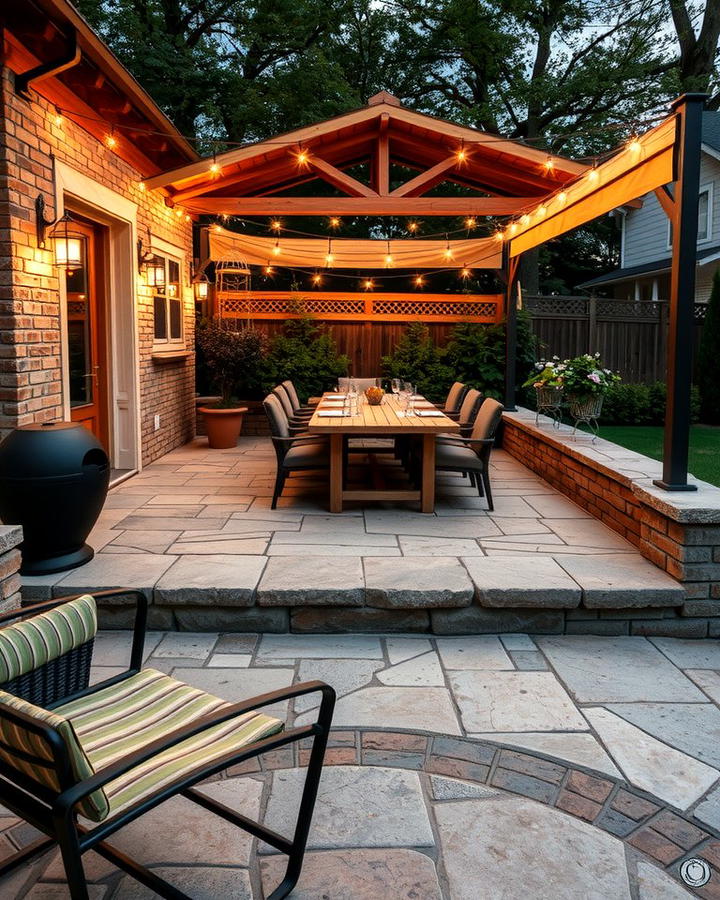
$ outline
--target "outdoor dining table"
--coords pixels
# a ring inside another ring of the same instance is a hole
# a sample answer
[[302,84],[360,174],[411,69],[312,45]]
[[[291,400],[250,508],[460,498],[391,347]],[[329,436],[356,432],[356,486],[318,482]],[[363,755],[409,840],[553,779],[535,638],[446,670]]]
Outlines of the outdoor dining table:
[[[408,415],[404,404],[396,396],[387,394],[380,405],[371,405],[366,402],[360,406],[356,415],[345,415],[346,405],[338,401],[342,395],[330,393],[323,395],[307,426],[309,433],[330,435],[330,512],[336,513],[342,512],[344,501],[352,500],[359,501],[420,501],[422,513],[434,512],[435,484],[435,436],[442,433],[460,433],[459,425],[427,401],[416,399],[413,414]],[[420,490],[375,488],[357,489],[346,489],[343,483],[343,447],[346,438],[370,436],[387,437],[422,437],[422,473]]]

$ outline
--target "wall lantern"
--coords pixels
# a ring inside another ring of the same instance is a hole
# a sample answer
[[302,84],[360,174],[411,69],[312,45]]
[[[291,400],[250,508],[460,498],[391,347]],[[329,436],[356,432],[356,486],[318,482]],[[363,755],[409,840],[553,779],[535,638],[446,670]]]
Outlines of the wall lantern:
[[143,243],[142,239],[137,239],[137,259],[138,273],[141,274],[145,271],[150,264],[154,262],[156,256],[151,252],[147,252],[143,250]]
[[160,289],[165,287],[165,269],[164,260],[157,256],[151,255],[149,260],[144,263],[145,270],[148,286]]
[[204,273],[193,283],[195,299],[200,301],[207,299],[209,290],[209,280]]
[[72,225],[73,221],[71,215],[67,212],[55,219],[47,219],[45,215],[45,202],[42,194],[36,198],[36,228],[37,244],[39,248],[46,248],[46,237],[53,242],[54,264],[70,272],[82,268],[84,264],[85,248],[85,239],[83,235],[73,231]]

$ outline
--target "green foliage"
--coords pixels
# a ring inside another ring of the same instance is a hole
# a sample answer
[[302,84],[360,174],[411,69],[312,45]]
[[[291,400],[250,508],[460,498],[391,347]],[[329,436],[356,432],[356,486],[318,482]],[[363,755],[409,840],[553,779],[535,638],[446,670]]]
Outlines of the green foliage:
[[412,383],[418,392],[430,399],[437,402],[443,401],[454,379],[452,369],[446,362],[447,352],[433,343],[428,326],[421,323],[412,323],[407,328],[390,355],[382,357],[382,374],[389,378],[401,378]]
[[587,398],[596,395],[605,395],[613,384],[620,382],[620,375],[613,373],[610,369],[603,367],[600,357],[600,353],[584,354],[565,361],[557,368],[564,367],[563,378],[563,385],[566,393],[580,399]]
[[701,399],[701,420],[707,424],[720,424],[720,268],[714,274],[712,290],[702,331],[698,354],[698,382]]
[[[421,323],[414,323],[408,327],[391,354],[383,358],[383,374],[387,377],[400,377],[412,382],[423,395],[437,402],[443,401],[452,383],[457,380],[477,389],[486,395],[502,399],[504,392],[505,366],[505,324],[492,325],[473,323],[460,323],[452,328],[446,348],[440,348],[433,343],[428,326]],[[521,313],[518,318],[517,339],[517,376],[519,380],[534,359],[534,341],[527,316]]]
[[320,325],[308,314],[300,318],[286,321],[282,332],[273,338],[263,365],[263,381],[265,389],[269,390],[286,379],[293,380],[301,402],[305,402],[308,397],[318,395],[334,386],[339,376],[347,374],[349,363],[347,356],[338,354],[337,347],[329,330],[324,326]]
[[[481,391],[485,395],[502,399],[504,394],[505,370],[505,323],[493,325],[462,323],[452,329],[446,350],[449,364],[454,374],[454,380],[458,380]],[[520,312],[517,321],[516,382],[521,383],[529,367],[535,359],[535,340],[532,334],[529,317],[526,313]]]
[[[610,387],[605,397],[601,419],[603,424],[614,425],[663,425],[665,420],[666,398],[666,385],[661,381],[649,385],[641,384],[615,384]],[[700,412],[700,394],[698,388],[693,385],[691,397],[691,414],[693,423],[698,421]]]
[[267,341],[263,333],[252,327],[247,327],[237,331],[231,330],[224,325],[221,320],[205,320],[199,324],[196,337],[198,347],[202,355],[205,369],[213,386],[222,396],[222,406],[228,407],[233,405],[232,397],[249,398],[256,393],[260,385],[260,373]]

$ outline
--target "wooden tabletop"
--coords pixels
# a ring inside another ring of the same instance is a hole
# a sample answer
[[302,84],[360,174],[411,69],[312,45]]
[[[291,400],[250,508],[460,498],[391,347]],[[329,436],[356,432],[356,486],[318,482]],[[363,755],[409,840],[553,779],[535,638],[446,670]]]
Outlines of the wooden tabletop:
[[404,415],[404,406],[395,395],[386,394],[379,406],[373,406],[366,402],[360,407],[359,415],[326,417],[319,415],[320,411],[331,409],[343,409],[340,403],[323,403],[326,397],[340,397],[336,392],[324,395],[308,424],[308,430],[316,433],[331,434],[419,434],[456,433],[460,430],[458,424],[426,401],[417,401],[415,408],[434,412],[434,416]]

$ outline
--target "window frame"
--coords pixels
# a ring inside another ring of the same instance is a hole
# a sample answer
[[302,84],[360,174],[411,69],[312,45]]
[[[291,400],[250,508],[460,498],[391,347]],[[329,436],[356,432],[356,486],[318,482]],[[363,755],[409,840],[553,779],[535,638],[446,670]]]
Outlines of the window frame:
[[[713,237],[713,217],[714,195],[714,184],[712,181],[700,186],[698,194],[699,197],[706,193],[708,198],[706,214],[706,236],[701,238],[698,231],[697,245],[703,245],[712,241]],[[667,249],[672,251],[672,221],[668,218],[667,227]]]
[[[184,288],[182,276],[183,270],[183,259],[180,254],[167,249],[161,245],[154,245],[151,251],[156,260],[163,259],[165,278],[161,291],[154,285],[148,285],[152,304],[153,347],[158,350],[185,348],[186,344],[185,327]],[[157,337],[156,332],[156,314],[155,305],[158,298],[164,302],[165,337]],[[179,313],[180,335],[172,337],[172,315],[171,311],[173,301],[179,304]],[[177,266],[177,281],[170,281],[170,269],[173,264]],[[171,284],[177,284],[177,293],[173,296],[169,289]]]

